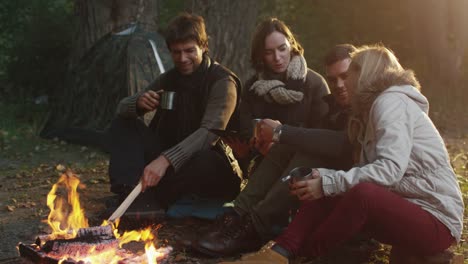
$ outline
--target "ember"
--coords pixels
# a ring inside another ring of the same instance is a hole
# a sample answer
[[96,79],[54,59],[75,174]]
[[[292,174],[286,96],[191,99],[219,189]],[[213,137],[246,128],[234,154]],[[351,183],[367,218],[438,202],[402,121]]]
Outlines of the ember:
[[[52,234],[38,236],[35,244],[27,245],[20,243],[18,247],[21,256],[40,263],[146,263],[156,263],[167,256],[172,251],[172,247],[156,248],[153,242],[155,238],[150,227],[139,231],[131,231],[120,234],[117,228],[119,223],[108,223],[104,221],[101,226],[90,227],[79,202],[79,196],[77,189],[80,185],[78,178],[70,173],[61,175],[59,180],[52,188],[47,197],[47,205],[51,209],[47,221],[52,230]],[[145,242],[145,253],[137,255],[121,246],[132,241]],[[60,187],[66,188],[67,200],[57,193]]]

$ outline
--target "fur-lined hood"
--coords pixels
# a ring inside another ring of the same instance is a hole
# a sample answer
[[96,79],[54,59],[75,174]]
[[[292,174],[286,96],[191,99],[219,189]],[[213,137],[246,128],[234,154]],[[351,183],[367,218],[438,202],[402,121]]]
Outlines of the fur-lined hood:
[[380,77],[369,83],[361,82],[360,85],[359,92],[355,94],[355,98],[353,100],[353,110],[355,114],[366,116],[370,110],[371,107],[376,98],[383,92],[387,90],[391,87],[398,86],[398,89],[390,88],[394,92],[401,92],[406,94],[411,98],[426,112],[428,111],[428,104],[427,100],[420,92],[420,85],[414,74],[414,72],[410,70],[402,70],[400,71],[387,71]]

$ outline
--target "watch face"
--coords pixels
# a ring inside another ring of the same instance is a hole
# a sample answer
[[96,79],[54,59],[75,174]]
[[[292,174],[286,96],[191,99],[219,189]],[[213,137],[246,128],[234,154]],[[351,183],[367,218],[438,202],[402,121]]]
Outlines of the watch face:
[[279,142],[281,133],[281,126],[279,126],[275,128],[274,131],[272,139],[273,142]]

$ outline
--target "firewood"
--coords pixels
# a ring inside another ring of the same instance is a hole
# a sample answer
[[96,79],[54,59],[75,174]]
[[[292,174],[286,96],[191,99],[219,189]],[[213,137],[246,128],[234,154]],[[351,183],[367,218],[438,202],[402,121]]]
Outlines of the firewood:
[[109,224],[105,226],[99,226],[84,228],[80,228],[77,233],[77,237],[98,237],[102,239],[110,239],[115,238],[112,228]]
[[[34,245],[27,245],[19,242],[18,246],[19,252],[21,257],[28,259],[34,263],[45,264],[56,264],[59,262],[58,259],[55,259],[51,257],[47,256],[45,252],[40,251],[40,249],[37,245],[33,244]],[[63,264],[77,264],[77,262],[73,260],[65,260],[59,263]]]
[[47,242],[41,249],[50,256],[76,255],[86,256],[90,251],[99,252],[106,251],[106,250],[118,248],[119,241],[115,239],[110,239],[110,240],[86,241],[81,241],[73,240],[75,241],[65,240],[51,240]]
[[[100,226],[84,228],[80,228],[77,232],[77,238],[90,239],[92,240],[93,238],[106,240],[107,239],[111,239],[115,238],[112,228],[110,225],[106,225],[108,226]],[[45,235],[40,235],[36,237],[35,243],[38,245],[44,245],[47,241],[55,239],[57,239],[57,237],[53,235],[49,234]],[[69,233],[71,234],[71,230]]]

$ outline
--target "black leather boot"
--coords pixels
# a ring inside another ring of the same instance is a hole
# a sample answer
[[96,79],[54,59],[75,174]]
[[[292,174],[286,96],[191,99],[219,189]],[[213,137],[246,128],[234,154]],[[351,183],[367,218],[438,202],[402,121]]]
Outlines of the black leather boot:
[[234,255],[240,253],[258,250],[262,245],[262,241],[255,228],[252,222],[250,215],[245,215],[241,217],[240,221],[231,222],[229,225],[225,225],[217,231],[209,233],[199,239],[192,244],[193,248],[202,253],[212,256],[217,257]]

